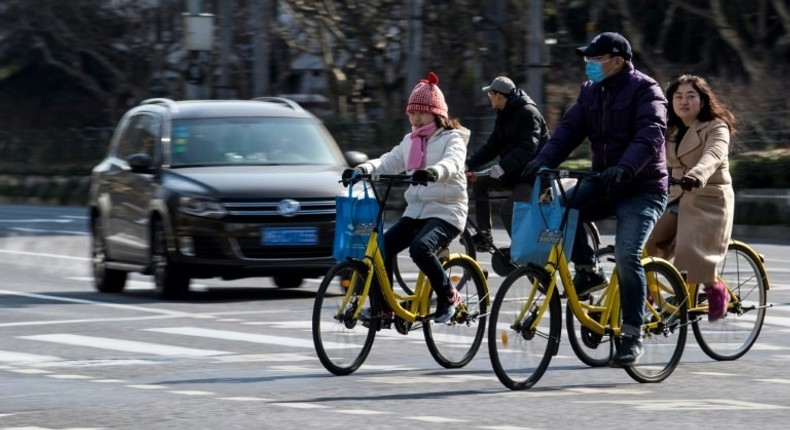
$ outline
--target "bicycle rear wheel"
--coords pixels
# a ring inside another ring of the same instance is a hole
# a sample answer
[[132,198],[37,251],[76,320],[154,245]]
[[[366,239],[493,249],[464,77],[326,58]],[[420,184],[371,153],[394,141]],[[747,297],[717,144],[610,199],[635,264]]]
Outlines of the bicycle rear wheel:
[[[577,357],[588,366],[595,367],[607,366],[610,362],[612,357],[612,336],[596,334],[578,322],[571,308],[566,304],[566,329],[570,345]],[[607,279],[611,279],[615,268],[614,250],[612,246],[599,249],[596,253],[599,264],[602,268]],[[590,294],[587,303],[598,305],[602,305],[606,297],[607,288]],[[600,314],[596,315],[588,313],[590,317],[600,322]]]
[[546,272],[534,266],[522,266],[514,271],[504,280],[497,293],[489,317],[488,344],[490,358],[494,370],[499,380],[512,391],[530,388],[541,378],[559,347],[562,319],[559,294],[556,290],[548,302],[545,293],[551,283]]
[[[426,344],[433,358],[442,366],[446,368],[461,368],[471,361],[478,351],[485,334],[486,318],[489,300],[486,280],[479,274],[474,262],[459,257],[446,262],[444,267],[452,283],[461,296],[461,304],[455,315],[448,321],[444,323],[425,323],[423,327]],[[435,312],[435,301],[432,301],[431,313]]]
[[[647,279],[647,297],[645,309],[645,323],[658,323],[654,329],[643,329],[642,338],[644,354],[634,365],[625,367],[626,372],[634,379],[640,382],[659,382],[664,380],[674,371],[682,356],[687,336],[688,315],[687,310],[688,299],[683,281],[679,274],[670,263],[664,260],[653,260],[644,265]],[[620,339],[614,340],[619,348]]]
[[[356,310],[366,306],[371,306],[371,294],[366,297],[360,295],[364,289],[367,267],[359,261],[343,261],[334,266],[325,276],[316,294],[312,318],[312,330],[313,340],[317,355],[326,369],[336,375],[347,375],[358,369],[370,352],[379,322],[379,318],[371,318],[367,326],[353,316]],[[371,309],[371,315],[378,315],[377,309],[374,305]],[[347,296],[348,290],[352,293]]]
[[[458,237],[454,238],[448,247],[440,251],[440,259],[444,260],[448,258],[450,254],[457,253],[466,254],[474,260],[476,260],[476,251],[472,240],[472,236],[469,230],[465,229]],[[393,260],[393,276],[400,288],[408,295],[414,294],[410,284],[414,284],[418,272],[414,272],[412,277],[401,271],[399,260],[404,259],[410,259],[407,251],[403,251]]]
[[[716,360],[735,360],[747,353],[757,339],[764,321],[768,288],[766,272],[760,258],[751,248],[741,242],[731,242],[725,255],[716,268],[718,277],[724,282],[731,293],[731,302],[725,317],[712,323],[708,322],[705,313],[698,314],[692,325],[693,332],[700,347],[708,356]],[[704,306],[707,300],[703,288],[697,288],[697,304]]]

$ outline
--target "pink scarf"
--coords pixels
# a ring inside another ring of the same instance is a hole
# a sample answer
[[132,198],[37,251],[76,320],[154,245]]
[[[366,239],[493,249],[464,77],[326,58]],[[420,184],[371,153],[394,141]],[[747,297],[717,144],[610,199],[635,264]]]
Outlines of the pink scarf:
[[425,155],[427,143],[430,136],[437,130],[437,126],[435,122],[432,122],[422,127],[413,129],[411,133],[411,143],[407,165],[407,171],[425,168]]

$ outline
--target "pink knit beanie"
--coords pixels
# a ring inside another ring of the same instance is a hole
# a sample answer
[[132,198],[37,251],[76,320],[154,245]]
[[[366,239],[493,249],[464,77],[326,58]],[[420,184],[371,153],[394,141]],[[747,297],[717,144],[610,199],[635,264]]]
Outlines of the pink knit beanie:
[[407,107],[405,112],[415,112],[420,111],[429,112],[444,118],[448,118],[448,108],[442,92],[438,86],[439,78],[435,73],[429,72],[426,79],[422,79],[415,87],[410,95]]

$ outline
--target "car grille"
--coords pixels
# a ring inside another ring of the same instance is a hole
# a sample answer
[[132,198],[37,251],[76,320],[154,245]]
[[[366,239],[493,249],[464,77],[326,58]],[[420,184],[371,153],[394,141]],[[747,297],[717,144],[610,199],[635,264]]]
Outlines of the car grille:
[[230,222],[282,222],[290,220],[297,223],[334,221],[336,217],[335,199],[302,199],[298,201],[300,209],[291,215],[281,215],[278,211],[278,206],[283,199],[275,199],[273,200],[258,200],[254,201],[246,200],[226,200],[222,202],[229,215],[224,219]]
[[229,215],[224,218],[224,222],[246,224],[258,224],[262,226],[287,226],[292,225],[306,226],[311,225],[319,228],[319,237],[318,244],[314,246],[288,246],[266,247],[261,246],[259,234],[238,236],[234,238],[244,258],[259,259],[323,258],[332,255],[334,235],[334,223],[336,218],[335,199],[298,199],[299,210],[290,215],[283,215],[278,212],[278,206],[283,199],[273,199],[271,200],[226,200],[222,202]]

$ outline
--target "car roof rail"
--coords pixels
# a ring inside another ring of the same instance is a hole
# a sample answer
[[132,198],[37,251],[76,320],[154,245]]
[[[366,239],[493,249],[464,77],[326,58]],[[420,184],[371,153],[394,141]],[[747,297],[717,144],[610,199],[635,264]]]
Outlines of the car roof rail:
[[178,107],[177,103],[173,100],[168,98],[150,98],[152,99],[147,99],[140,102],[140,105],[151,104],[166,104],[170,110],[174,112],[178,112]]
[[276,103],[280,103],[288,106],[292,108],[293,110],[302,111],[304,110],[301,105],[290,99],[285,98],[281,97],[273,97],[270,96],[266,97],[256,97],[251,100]]

